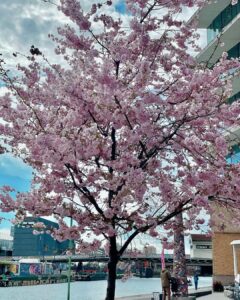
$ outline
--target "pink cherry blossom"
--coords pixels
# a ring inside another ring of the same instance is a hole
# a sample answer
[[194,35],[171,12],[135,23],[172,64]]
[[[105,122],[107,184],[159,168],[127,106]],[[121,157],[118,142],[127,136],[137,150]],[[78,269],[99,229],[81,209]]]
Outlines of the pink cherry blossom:
[[[90,253],[104,246],[109,259],[108,267],[110,279],[114,278],[117,263],[135,237],[145,233],[161,238],[166,247],[173,247],[167,241],[179,227],[173,218],[184,212],[186,217],[183,221],[186,229],[198,228],[202,223],[201,210],[213,214],[211,203],[230,208],[240,209],[240,173],[239,164],[227,164],[226,157],[229,152],[227,129],[239,126],[240,103],[226,104],[232,93],[232,80],[229,76],[229,70],[240,68],[238,59],[228,60],[227,53],[223,54],[218,63],[210,70],[206,64],[198,64],[188,50],[199,51],[196,41],[198,35],[194,27],[175,18],[184,6],[203,5],[204,1],[194,0],[155,1],[151,7],[146,0],[126,1],[129,25],[126,30],[122,19],[106,13],[105,9],[113,9],[112,0],[94,4],[86,12],[78,0],[60,0],[59,10],[73,22],[58,29],[58,35],[48,35],[56,44],[56,53],[61,64],[51,64],[43,54],[30,56],[24,66],[18,64],[15,78],[4,69],[3,60],[0,66],[2,79],[8,90],[7,94],[0,96],[0,127],[6,149],[22,159],[34,169],[34,176],[29,193],[18,193],[14,200],[11,188],[2,187],[0,197],[0,209],[4,212],[16,211],[16,222],[21,222],[28,213],[34,216],[55,216],[60,227],[51,231],[51,235],[60,241],[69,239],[76,240],[78,252]],[[114,281],[109,279],[106,300],[113,300],[115,291]],[[162,226],[166,231],[166,241],[157,229]],[[127,237],[118,249],[117,244],[122,236]],[[155,9],[162,9],[163,13],[157,15]],[[72,228],[67,221],[71,218],[73,222]],[[161,28],[167,28],[165,33]]]

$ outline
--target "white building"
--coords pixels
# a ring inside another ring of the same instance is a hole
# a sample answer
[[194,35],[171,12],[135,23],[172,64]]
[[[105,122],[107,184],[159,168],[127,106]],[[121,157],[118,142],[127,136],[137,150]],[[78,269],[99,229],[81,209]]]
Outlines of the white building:
[[[206,64],[208,67],[212,67],[220,58],[223,52],[227,52],[229,58],[240,58],[240,1],[236,4],[232,6],[232,0],[216,0],[214,1],[209,1],[207,5],[200,9],[192,16],[191,20],[198,20],[197,25],[199,29],[206,30],[207,46],[196,56],[198,62]],[[232,152],[228,159],[233,162],[240,161],[240,148],[239,144],[240,138],[240,127],[235,128],[229,128],[227,133],[226,133],[230,146],[232,146]],[[229,70],[229,75],[233,77],[233,91],[228,103],[231,103],[239,99],[240,99],[240,69]]]
[[[207,32],[207,46],[201,51],[197,57],[198,62],[206,63],[208,67],[212,67],[216,63],[217,63],[223,52],[227,52],[229,58],[240,58],[240,1],[236,4],[232,6],[232,0],[216,0],[207,2],[207,5],[200,9],[193,15],[192,19],[198,19],[198,28],[205,29]],[[224,226],[222,231],[215,229],[213,236],[213,280],[219,280],[224,284],[230,284],[233,280],[233,262],[232,249],[230,245],[230,242],[235,239],[239,240],[240,236],[240,228],[234,228],[228,224],[219,224]],[[236,127],[237,128],[229,128],[232,134],[227,134],[229,145],[233,148],[227,159],[232,163],[240,161],[240,129]],[[233,70],[229,70],[229,75],[233,76],[233,89],[231,97],[229,101],[230,104],[235,101],[240,99],[240,81],[239,70],[235,69]],[[198,255],[194,250],[197,250],[196,246],[200,247],[202,241],[198,242],[196,241],[191,254]],[[229,218],[232,218],[232,212],[223,211],[225,214],[229,214]],[[206,249],[206,251],[210,251],[210,249]]]
[[156,252],[156,247],[155,247],[151,245],[145,245],[143,249],[143,253],[147,256],[154,255],[156,255],[157,251]]
[[189,241],[190,245],[190,255],[191,259],[199,258],[208,259],[212,259],[212,240],[210,236],[201,234],[191,234],[190,237]]
[[13,237],[6,231],[0,231],[0,256],[7,256],[11,255],[13,246]]
[[[240,57],[240,1],[234,5],[231,4],[232,0],[217,0],[213,1],[210,1],[206,6],[199,10],[193,15],[192,19],[198,19],[198,28],[205,29],[207,32],[207,46],[201,51],[197,57],[198,62],[208,63],[208,66],[212,66],[218,61],[221,56],[223,52],[227,52],[230,58],[233,57],[235,58]],[[232,102],[240,97],[240,79],[239,75],[234,77],[233,85]]]

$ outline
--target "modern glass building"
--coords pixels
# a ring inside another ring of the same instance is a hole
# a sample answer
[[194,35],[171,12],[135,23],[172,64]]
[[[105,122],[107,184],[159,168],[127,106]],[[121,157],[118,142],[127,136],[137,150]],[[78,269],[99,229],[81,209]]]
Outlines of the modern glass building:
[[[209,25],[208,24],[207,31],[208,43],[209,43],[220,34],[222,33],[224,28],[228,25],[237,17],[240,12],[240,5],[239,1],[236,5],[231,5],[230,1],[226,1],[227,6],[219,12],[219,10],[217,16],[213,19]],[[218,3],[213,3],[216,4]]]
[[39,218],[28,217],[19,225],[15,225],[13,231],[13,256],[22,256],[20,257],[37,256],[43,258],[48,255],[60,255],[64,254],[69,247],[69,241],[59,242],[56,240],[48,233],[38,234],[37,235],[33,233],[33,227],[34,223],[38,222],[42,222],[46,226],[46,230],[50,230],[53,228],[58,228],[58,224],[54,222],[39,217]]
[[[198,19],[198,27],[207,31],[207,46],[198,54],[197,59],[199,62],[208,63],[209,67],[213,66],[220,58],[223,52],[227,52],[229,58],[236,58],[240,57],[240,0],[237,4],[233,5],[231,0],[214,0],[216,1],[211,1],[204,7],[196,12],[192,18]],[[229,70],[229,75],[234,75],[233,84],[233,90],[232,95],[229,100],[229,104],[240,99],[240,70],[233,69],[235,70]],[[235,162],[240,156],[240,147],[234,145],[236,141],[232,141],[233,150],[228,158],[229,161]],[[236,140],[235,136],[238,136],[240,142],[240,129],[234,129],[234,140]],[[230,135],[228,139],[231,139]]]
[[[240,2],[234,5],[231,4],[231,0],[215,0],[208,4],[204,7],[196,12],[192,18],[198,19],[198,27],[207,31],[207,44],[205,48],[201,51],[197,57],[198,62],[208,62],[210,66],[215,64],[219,59],[223,52],[227,52],[230,58],[233,57],[239,57],[240,55]],[[233,83],[233,95],[237,94],[240,90],[240,79],[236,77]]]
[[[196,12],[192,18],[196,20],[198,18],[198,27],[206,30],[207,44],[205,48],[198,54],[197,58],[198,62],[206,63],[210,67],[217,63],[223,52],[227,52],[229,58],[235,58],[240,57],[240,0],[237,4],[232,5],[232,0],[216,0],[210,2]],[[224,229],[220,232],[216,227],[214,230],[212,242],[213,250],[213,280],[219,280],[224,284],[228,284],[233,282],[233,258],[231,246],[230,244],[232,240],[240,240],[240,228],[232,227],[230,222],[225,222],[216,216],[212,216],[213,220],[217,222]],[[240,161],[240,147],[238,143],[240,142],[240,128],[232,128],[231,130],[232,134],[228,134],[229,144],[230,142],[231,150],[226,160],[230,163],[236,163]],[[229,75],[233,75],[233,91],[229,101],[230,106],[234,101],[240,101],[240,70],[235,69],[233,70],[229,70]],[[224,213],[227,219],[231,220],[233,217],[234,211],[229,211],[223,210]]]

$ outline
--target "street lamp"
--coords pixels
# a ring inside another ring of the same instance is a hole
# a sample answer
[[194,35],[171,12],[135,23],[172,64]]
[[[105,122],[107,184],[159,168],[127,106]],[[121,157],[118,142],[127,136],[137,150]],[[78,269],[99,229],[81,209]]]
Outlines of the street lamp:
[[[71,273],[71,252],[68,259],[68,281],[67,296],[67,300],[70,300],[70,289]],[[69,243],[69,250],[72,251],[72,241],[70,238]],[[73,224],[72,216],[70,219],[70,227],[72,227],[72,222]]]

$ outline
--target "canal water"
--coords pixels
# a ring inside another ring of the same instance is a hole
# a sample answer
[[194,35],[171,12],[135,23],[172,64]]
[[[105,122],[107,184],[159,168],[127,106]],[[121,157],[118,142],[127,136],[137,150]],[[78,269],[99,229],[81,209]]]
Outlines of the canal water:
[[[4,288],[0,288],[0,299],[3,300],[67,300],[67,283],[61,283],[59,284],[42,285],[32,286],[14,287]],[[161,292],[160,278],[138,278],[134,277],[124,282],[120,280],[117,280],[116,297],[127,296],[142,294],[149,294],[153,292]],[[104,281],[93,281],[71,282],[71,300],[104,300],[106,289],[107,283],[104,279]],[[210,286],[212,285],[212,277],[199,277],[199,287]]]

